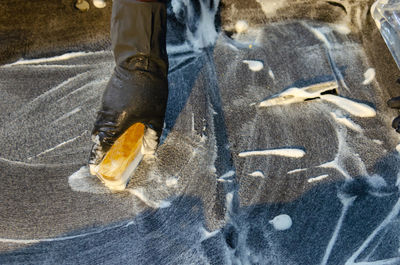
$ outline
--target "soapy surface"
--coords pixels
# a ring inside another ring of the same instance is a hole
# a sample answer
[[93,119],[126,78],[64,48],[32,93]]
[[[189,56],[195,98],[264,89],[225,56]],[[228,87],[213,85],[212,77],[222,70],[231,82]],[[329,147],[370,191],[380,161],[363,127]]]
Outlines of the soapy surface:
[[[273,1],[223,2],[221,16],[221,32],[210,31],[219,1],[173,1],[169,11],[170,98],[161,144],[150,159],[142,161],[124,192],[111,193],[95,176],[90,176],[85,166],[91,145],[90,132],[103,91],[114,66],[111,51],[106,51],[40,58],[0,67],[0,119],[5,126],[0,131],[0,187],[2,220],[0,224],[0,264],[70,264],[85,263],[108,264],[254,264],[294,265],[303,264],[399,264],[399,167],[398,136],[389,126],[395,113],[386,107],[386,101],[395,91],[394,81],[387,80],[379,75],[395,76],[384,46],[373,46],[374,40],[365,35],[362,44],[359,31],[377,37],[367,19],[368,7],[364,0],[356,1],[281,1],[274,6]],[[259,103],[291,89],[294,101],[260,107]],[[243,60],[263,61],[263,69],[254,73]],[[376,70],[376,79],[364,86],[364,74],[370,67]],[[247,21],[249,28],[238,35],[234,27],[239,20]],[[367,50],[379,53],[372,58]],[[177,13],[184,17],[179,25]]]

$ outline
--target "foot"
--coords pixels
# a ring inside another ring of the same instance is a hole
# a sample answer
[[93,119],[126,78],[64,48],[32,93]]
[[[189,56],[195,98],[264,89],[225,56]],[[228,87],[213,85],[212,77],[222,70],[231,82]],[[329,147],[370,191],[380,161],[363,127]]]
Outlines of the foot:
[[[116,63],[116,67],[103,95],[101,109],[98,114],[92,133],[94,143],[89,160],[89,165],[97,176],[95,168],[105,162],[109,151],[111,155],[114,144],[119,152],[121,150],[117,142],[120,137],[135,124],[140,123],[145,126],[145,134],[142,140],[143,149],[140,148],[142,155],[153,153],[162,130],[168,95],[168,82],[167,78],[168,62],[166,50],[166,8],[165,3],[155,2],[125,1],[114,1],[111,29],[112,48]],[[111,162],[120,163],[115,159],[110,159]]]

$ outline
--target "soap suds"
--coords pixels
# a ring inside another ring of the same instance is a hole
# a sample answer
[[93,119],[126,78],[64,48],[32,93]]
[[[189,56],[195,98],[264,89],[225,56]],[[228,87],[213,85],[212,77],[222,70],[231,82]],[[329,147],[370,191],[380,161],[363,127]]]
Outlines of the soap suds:
[[337,24],[333,24],[329,25],[333,28],[333,30],[341,34],[346,35],[350,34],[351,33],[351,29],[348,27],[347,23],[341,23]]
[[250,174],[248,175],[254,177],[258,177],[265,178],[265,176],[263,172],[261,171],[255,171]]
[[166,180],[166,185],[169,187],[176,187],[178,184],[178,179],[173,177],[169,178]]
[[377,115],[375,109],[365,104],[356,102],[356,101],[338,96],[330,94],[324,94],[324,92],[335,90],[338,88],[337,82],[333,81],[328,81],[330,82],[319,83],[311,85],[306,87],[300,88],[294,87],[290,88],[263,101],[259,105],[259,107],[269,107],[277,105],[287,105],[295,103],[302,102],[308,99],[312,99],[319,98],[334,104],[340,108],[346,111],[355,116],[360,117],[373,117]]
[[240,20],[236,22],[235,27],[236,32],[240,34],[241,33],[246,32],[248,30],[249,26],[247,22],[243,20]]
[[322,265],[326,265],[328,261],[332,251],[335,243],[336,243],[339,233],[343,225],[344,220],[349,208],[351,207],[356,198],[356,196],[352,197],[346,197],[342,194],[338,194],[338,196],[343,206],[342,209],[341,214],[337,223],[335,229],[331,238],[326,248],[325,253],[323,259],[321,263]]
[[374,139],[373,142],[379,145],[383,145],[383,141],[376,139]]
[[271,149],[258,151],[248,151],[239,153],[239,157],[259,156],[270,156],[268,155],[277,156],[281,156],[295,158],[300,158],[304,156],[306,154],[304,150],[300,149],[292,148],[279,148],[275,149]]
[[232,179],[231,178],[235,175],[235,171],[231,170],[232,171],[229,171],[224,174],[217,179],[217,181],[222,182],[232,182]]
[[317,167],[324,168],[330,168],[335,169],[342,174],[345,178],[350,179],[351,179],[351,177],[338,163],[339,157],[338,155],[335,159],[335,160],[325,163]]
[[145,160],[146,159],[153,157],[155,153],[158,143],[158,141],[157,143],[158,137],[156,131],[148,127],[146,127],[146,129],[145,134],[143,138],[143,142],[142,146],[141,151],[144,156]]
[[292,174],[305,171],[309,168],[302,168],[300,169],[295,169],[288,172],[286,173],[288,174]]
[[230,192],[226,194],[226,204],[227,214],[232,212],[233,206],[233,199],[234,195],[233,192]]
[[69,240],[91,236],[96,234],[100,234],[105,233],[103,232],[124,227],[129,227],[131,222],[130,222],[126,224],[120,224],[112,226],[107,227],[102,229],[95,230],[91,232],[75,235],[63,237],[50,238],[32,239],[14,239],[0,238],[0,242],[4,243],[25,244],[35,244],[43,242],[56,242]]
[[309,85],[310,86],[300,88],[294,87],[285,90],[280,93],[273,96],[263,101],[259,105],[259,107],[269,107],[279,105],[287,105],[300,102],[303,102],[308,99],[312,99],[321,97],[321,93],[329,91],[336,90],[338,86],[337,82],[333,81],[328,81],[330,82],[326,82]]
[[127,189],[131,194],[135,196],[139,199],[144,203],[150,207],[155,209],[162,208],[167,208],[171,206],[171,202],[162,200],[163,201],[154,201],[148,198],[147,197],[144,193],[143,189],[141,188],[138,188],[134,189]]
[[287,0],[256,0],[261,6],[262,10],[268,18],[269,17],[274,16],[277,12],[280,9],[286,6],[287,4]]
[[105,187],[97,177],[90,174],[89,169],[87,166],[83,166],[76,172],[71,175],[68,179],[68,183],[71,189],[78,192],[84,192],[98,194],[103,194],[112,193],[109,189]]
[[92,54],[100,53],[104,53],[104,51],[101,51],[97,52],[76,52],[68,53],[58,56],[46,58],[32,59],[21,59],[16,62],[9,64],[3,66],[3,67],[19,65],[32,64],[48,63],[51,62],[63,61],[78,57],[86,56]]
[[[34,156],[35,157],[38,157],[50,152],[51,152],[59,148],[75,141],[80,138],[87,133],[88,133],[88,131],[84,131],[82,134],[71,139],[65,141],[57,145],[42,152]],[[31,160],[33,157],[29,157],[28,160]]]
[[206,228],[202,227],[200,228],[201,238],[200,242],[204,241],[217,235],[220,233],[220,230],[216,230],[211,232],[209,232]]
[[53,123],[57,123],[63,120],[68,118],[73,115],[81,111],[81,107],[78,107],[74,109],[67,113],[66,113],[52,122]]
[[268,72],[268,73],[272,80],[275,80],[275,76],[272,70],[270,69]]
[[369,84],[375,79],[376,73],[375,69],[373,68],[369,68],[364,74],[364,80],[362,84],[364,85],[368,85]]
[[[354,265],[359,263],[354,261],[363,253],[363,251],[367,248],[368,248],[373,239],[378,235],[378,233],[385,229],[385,228],[397,218],[400,212],[400,199],[398,199],[398,200],[390,212],[386,217],[378,226],[368,237],[346,262],[345,265]],[[383,263],[382,261],[378,261],[381,262],[378,264],[399,264],[400,260],[400,258],[398,257],[391,259],[391,263]]]
[[327,174],[323,174],[325,175],[317,176],[319,177],[310,178],[306,181],[309,183],[312,183],[321,181],[329,177],[329,175]]
[[93,4],[96,8],[101,8],[99,9],[104,8],[106,7],[106,3],[105,0],[93,0],[93,2],[92,0]]
[[264,66],[263,62],[254,60],[243,60],[243,63],[247,64],[250,70],[254,71],[255,72],[261,71],[264,67]]
[[279,231],[282,231],[290,229],[293,223],[291,218],[289,215],[284,214],[277,216],[268,222],[271,224],[272,224],[275,229]]
[[307,23],[303,22],[302,24],[318,39],[326,46],[328,60],[336,81],[338,83],[340,82],[344,88],[348,91],[350,90],[344,80],[344,78],[341,72],[336,63],[333,59],[332,52],[332,47],[330,42],[325,34],[329,35],[330,37],[332,34],[332,29],[328,27],[315,28],[311,26],[310,27]]
[[227,172],[219,178],[224,179],[230,178],[235,175],[235,171],[231,170]]
[[333,113],[335,112],[330,112],[331,116],[339,123],[349,128],[354,131],[361,133],[363,132],[363,130],[360,125],[357,124],[352,121],[351,119],[344,116],[339,112]]
[[366,118],[369,117],[375,117],[376,113],[375,109],[365,104],[361,103],[345,98],[333,95],[325,94],[327,95],[321,95],[321,99],[325,100],[336,105],[346,111],[355,116],[360,117]]

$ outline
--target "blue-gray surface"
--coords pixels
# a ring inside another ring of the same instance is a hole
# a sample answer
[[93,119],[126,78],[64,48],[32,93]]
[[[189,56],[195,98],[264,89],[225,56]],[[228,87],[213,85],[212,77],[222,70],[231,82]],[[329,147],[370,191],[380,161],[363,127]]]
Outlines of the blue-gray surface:
[[[396,113],[386,107],[385,101],[394,93],[397,70],[368,14],[370,1],[246,1],[223,1],[216,23],[220,29],[215,42],[212,27],[218,4],[217,0],[186,6],[191,1],[172,1],[169,10],[170,95],[164,137],[155,159],[142,162],[125,192],[111,194],[83,168],[90,146],[90,130],[104,88],[113,67],[111,51],[71,54],[66,57],[20,62],[0,67],[0,121],[2,125],[0,132],[0,264],[341,264],[400,264],[400,200],[399,191],[400,155],[396,147],[400,138],[389,126]],[[336,82],[339,97],[348,99],[357,106],[370,106],[377,114],[366,117],[352,113],[350,109],[318,98],[298,103],[260,108],[258,103],[291,87],[302,88],[326,82]],[[281,155],[247,155],[243,151],[281,151]],[[246,20],[250,28],[235,27],[237,20]],[[251,70],[251,60],[257,61],[259,68]],[[277,216],[293,223],[278,223]],[[305,154],[296,156],[290,150]]]

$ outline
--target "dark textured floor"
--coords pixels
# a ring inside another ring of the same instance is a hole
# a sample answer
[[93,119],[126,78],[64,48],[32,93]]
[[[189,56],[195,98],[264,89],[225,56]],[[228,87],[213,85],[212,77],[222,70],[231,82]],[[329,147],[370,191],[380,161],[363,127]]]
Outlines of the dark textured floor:
[[[398,94],[398,71],[368,12],[371,1],[268,1],[271,6],[278,3],[278,12],[265,15],[259,1],[250,1],[245,6],[242,1],[226,0],[221,3],[217,14],[217,1],[194,1],[179,12],[176,0],[169,9],[168,48],[170,63],[170,93],[163,142],[154,161],[143,161],[125,192],[112,194],[86,172],[85,164],[90,146],[90,131],[101,96],[113,67],[112,53],[103,46],[107,41],[106,25],[110,8],[81,14],[73,10],[69,1],[51,2],[47,7],[66,11],[55,20],[55,30],[65,24],[68,16],[76,18],[69,26],[77,31],[67,38],[64,31],[55,33],[35,23],[29,28],[27,22],[40,15],[33,10],[25,21],[16,19],[15,27],[31,29],[30,43],[25,50],[13,43],[14,39],[5,32],[14,26],[4,21],[5,15],[1,14],[0,33],[11,37],[1,40],[0,49],[6,53],[0,58],[5,64],[0,67],[0,148],[0,264],[333,264],[400,264],[400,204],[399,189],[400,155],[397,147],[400,138],[389,126],[396,112],[387,108],[385,101]],[[373,117],[352,114],[343,107],[321,99],[265,108],[258,107],[258,103],[291,87],[305,87],[328,81],[337,82],[339,96],[377,111]],[[303,152],[304,156],[255,155],[243,157],[243,151],[288,150]],[[251,25],[247,32],[236,34],[235,22],[245,20]],[[215,14],[219,33],[214,45],[209,25]],[[7,1],[8,15],[24,5],[16,1]],[[253,72],[245,60],[262,61],[263,68]],[[376,74],[372,81],[364,83],[367,69],[374,69]],[[345,20],[351,33],[337,28]],[[54,39],[42,38],[41,30],[47,31]],[[14,62],[21,57],[40,59]],[[195,17],[185,17],[191,7]],[[68,53],[68,57],[50,57]],[[279,218],[293,223],[278,222]]]

